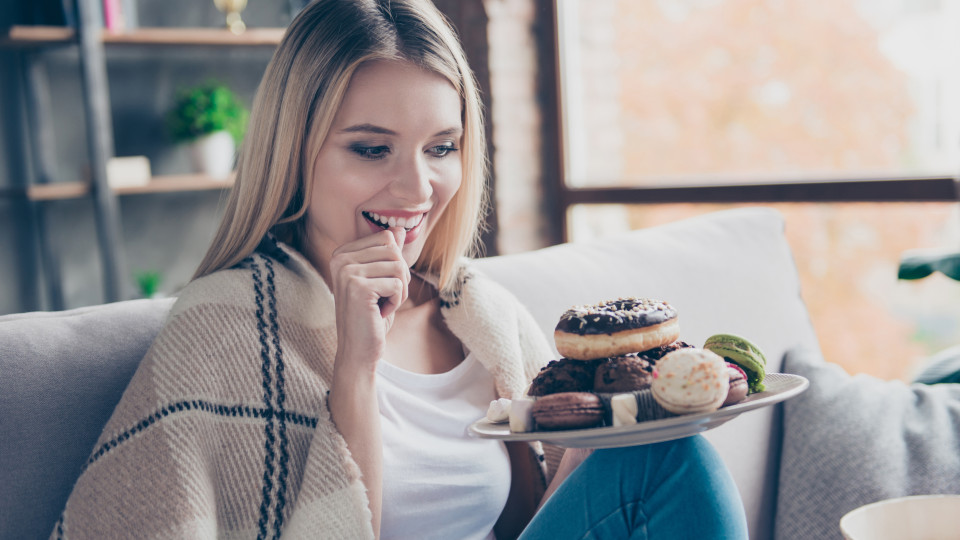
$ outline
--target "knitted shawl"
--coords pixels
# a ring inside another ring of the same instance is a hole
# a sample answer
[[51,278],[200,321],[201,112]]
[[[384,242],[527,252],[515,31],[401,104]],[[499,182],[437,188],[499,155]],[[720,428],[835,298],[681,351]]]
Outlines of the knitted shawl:
[[[100,437],[50,538],[317,538],[348,539],[373,537],[368,501],[359,470],[331,419],[326,402],[337,348],[334,297],[322,278],[300,253],[268,238],[255,253],[236,266],[195,280],[183,290]],[[441,293],[441,312],[449,328],[493,375],[499,397],[521,394],[552,352],[532,317],[509,292],[464,262],[452,291]],[[531,456],[543,463],[542,447],[533,443]]]

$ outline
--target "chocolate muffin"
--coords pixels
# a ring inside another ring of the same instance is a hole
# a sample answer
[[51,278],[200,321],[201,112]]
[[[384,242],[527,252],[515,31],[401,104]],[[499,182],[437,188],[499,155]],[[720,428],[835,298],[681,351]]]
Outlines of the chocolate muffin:
[[652,383],[654,364],[644,357],[633,354],[605,359],[596,369],[594,380],[593,390],[597,392],[611,393],[628,392],[645,389]]
[[693,348],[694,346],[681,340],[677,340],[672,343],[644,351],[638,354],[652,363],[656,363],[660,359],[667,354],[674,351],[685,348]]
[[596,367],[603,360],[593,360],[587,361],[562,358],[563,359],[550,361],[537,375],[533,380],[528,395],[535,396],[543,396],[563,392],[589,392],[593,386]]

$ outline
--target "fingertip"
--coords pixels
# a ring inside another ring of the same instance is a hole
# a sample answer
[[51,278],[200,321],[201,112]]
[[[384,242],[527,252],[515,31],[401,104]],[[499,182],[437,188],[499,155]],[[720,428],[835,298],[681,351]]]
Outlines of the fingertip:
[[398,247],[402,248],[405,242],[406,232],[405,228],[401,227],[393,227],[389,229],[393,234],[396,241]]

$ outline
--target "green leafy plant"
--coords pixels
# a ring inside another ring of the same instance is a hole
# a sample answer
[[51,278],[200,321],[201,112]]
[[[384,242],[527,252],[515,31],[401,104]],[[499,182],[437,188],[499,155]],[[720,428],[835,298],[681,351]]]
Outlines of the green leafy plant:
[[162,281],[162,274],[158,271],[143,271],[135,273],[135,278],[141,294],[144,298],[150,298],[159,292],[159,286]]
[[183,90],[179,93],[174,106],[167,116],[167,128],[172,138],[177,142],[188,142],[217,131],[228,131],[238,143],[245,133],[249,111],[236,95],[224,85],[216,82],[208,82],[201,85]]

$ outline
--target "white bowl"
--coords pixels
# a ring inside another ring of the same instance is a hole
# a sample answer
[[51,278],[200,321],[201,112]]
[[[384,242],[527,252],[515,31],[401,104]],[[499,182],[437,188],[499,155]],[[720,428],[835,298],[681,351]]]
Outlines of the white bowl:
[[960,495],[925,495],[899,498],[881,501],[858,508],[844,515],[840,521],[840,527],[844,537],[849,540],[960,540]]

